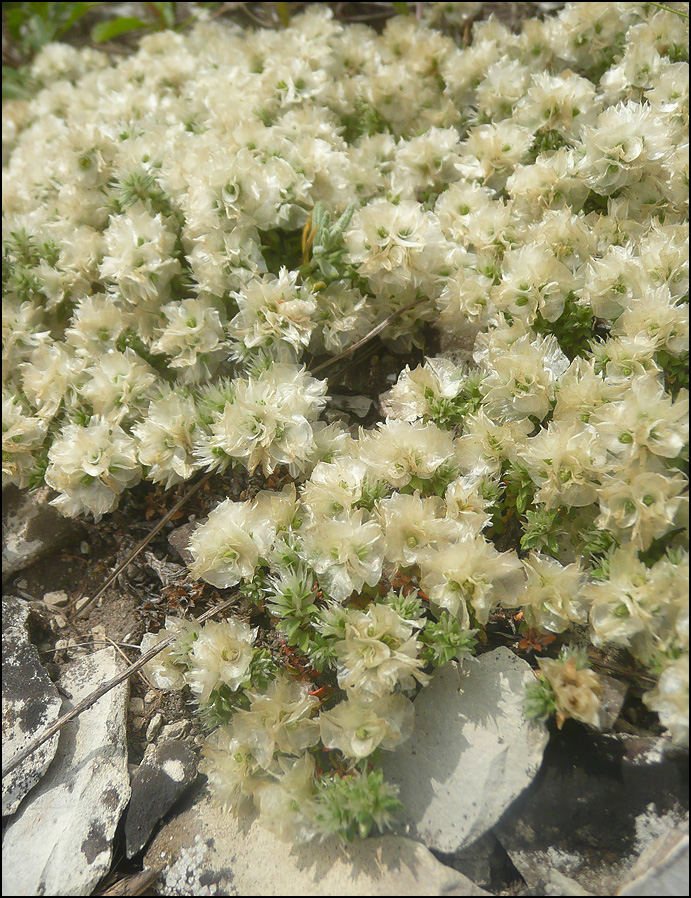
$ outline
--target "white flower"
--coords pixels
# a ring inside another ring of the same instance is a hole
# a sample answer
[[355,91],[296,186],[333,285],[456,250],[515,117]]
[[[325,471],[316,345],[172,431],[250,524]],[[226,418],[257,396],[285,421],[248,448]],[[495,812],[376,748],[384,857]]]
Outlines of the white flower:
[[329,711],[322,711],[319,717],[320,737],[326,749],[338,749],[347,757],[359,760],[367,757],[378,747],[387,750],[392,750],[412,734],[414,721],[414,711],[412,703],[400,693],[389,694],[373,699],[349,693],[348,698]]
[[674,402],[669,398],[656,378],[646,373],[632,378],[628,388],[620,401],[614,401],[600,407],[589,419],[608,451],[626,463],[639,457],[647,451],[664,458],[676,458],[688,441],[689,427],[688,419],[689,409],[688,391],[682,390]]
[[204,624],[192,646],[188,656],[189,667],[185,675],[185,680],[202,705],[207,703],[213,691],[224,685],[235,692],[247,677],[250,663],[253,656],[252,646],[258,629],[252,629],[244,622],[235,618],[230,618],[221,622],[208,621]]
[[172,302],[164,305],[161,310],[168,322],[155,329],[156,338],[152,345],[152,351],[170,356],[170,366],[174,368],[189,369],[202,362],[220,358],[226,345],[225,335],[219,312],[209,301],[201,298]]
[[208,777],[211,790],[220,803],[227,809],[238,807],[244,799],[251,795],[263,779],[263,773],[250,751],[234,734],[232,725],[218,727],[207,736],[202,749],[202,758],[199,764],[199,771]]
[[429,678],[420,670],[424,665],[417,655],[422,645],[413,634],[413,624],[403,619],[393,608],[386,604],[372,603],[365,612],[350,608],[345,612],[344,625],[344,638],[336,642],[335,648],[338,665],[338,685],[353,695],[371,698],[378,698],[394,691],[398,684],[403,690],[412,687],[415,680],[425,685]]
[[500,421],[520,420],[532,415],[540,419],[545,417],[555,396],[557,379],[568,369],[569,361],[560,348],[557,340],[553,335],[531,339],[531,335],[525,335],[507,347],[500,340],[490,346],[486,359],[482,360],[483,365],[491,373],[480,382],[480,390],[484,397],[483,407],[487,414]]
[[43,419],[30,415],[17,396],[3,390],[2,403],[2,470],[3,486],[12,482],[20,488],[29,486],[31,473],[36,463],[32,453],[43,445],[48,425]]
[[592,640],[595,645],[612,642],[627,646],[634,655],[644,662],[648,662],[656,646],[655,636],[660,618],[664,618],[669,596],[659,592],[652,580],[649,569],[640,561],[632,544],[616,550],[610,560],[608,579],[593,583],[583,589],[583,598],[591,604],[590,617]]
[[106,253],[100,265],[100,275],[106,282],[110,282],[125,299],[133,304],[143,301],[151,302],[164,300],[169,297],[171,280],[180,272],[180,265],[174,255],[176,236],[166,225],[161,214],[152,216],[139,200],[123,214],[112,217],[105,233]]
[[385,539],[385,558],[396,565],[412,565],[418,562],[430,549],[437,548],[456,538],[464,531],[457,521],[446,516],[446,506],[444,500],[436,496],[422,499],[417,491],[412,496],[398,493],[379,501],[377,510],[378,516],[381,521]]
[[584,575],[579,562],[563,565],[557,560],[531,551],[527,559],[523,559],[523,565],[527,580],[523,589],[509,604],[505,599],[504,603],[523,607],[525,619],[529,627],[554,633],[560,633],[576,624],[586,624],[588,619],[588,606],[581,596],[581,590],[584,580]]
[[682,495],[688,481],[680,474],[671,477],[662,465],[648,464],[643,460],[603,476],[601,489],[598,494],[600,513],[595,523],[597,527],[611,532],[621,544],[628,539],[639,550],[647,550],[653,541],[661,537],[674,528],[680,508],[688,499]]
[[434,282],[443,264],[446,241],[435,215],[424,210],[415,200],[402,200],[397,206],[379,197],[356,212],[345,234],[345,240],[350,253],[350,262],[357,267],[361,275],[367,278],[375,291],[388,289],[415,288],[428,291],[433,290]]
[[272,546],[283,516],[291,517],[295,510],[295,498],[288,490],[284,494],[262,492],[252,501],[238,502],[228,499],[216,506],[211,512],[206,522],[197,527],[191,537],[189,548],[195,558],[189,569],[193,574],[220,588],[227,588],[236,584],[242,579],[251,579],[260,561],[266,557]]
[[318,740],[318,723],[309,718],[320,702],[318,698],[309,694],[309,686],[300,683],[286,673],[280,673],[269,684],[265,692],[252,691],[247,693],[250,699],[250,710],[238,710],[233,717],[233,733],[247,747],[258,764],[266,770],[270,768],[276,751],[294,755],[299,754]]
[[138,440],[137,451],[139,461],[149,468],[147,479],[165,484],[166,489],[192,476],[195,469],[193,450],[194,435],[199,423],[197,410],[193,399],[182,391],[178,392],[169,387],[163,389],[160,397],[151,401],[145,418],[132,428],[133,436]]
[[95,364],[83,371],[85,381],[79,392],[90,404],[94,413],[104,418],[121,422],[125,418],[131,418],[145,405],[150,396],[150,389],[157,379],[156,372],[131,349],[127,347],[123,353],[112,348],[97,360]]
[[286,465],[294,477],[310,466],[316,450],[313,425],[325,403],[326,381],[319,381],[309,376],[304,369],[290,364],[277,362],[260,372],[257,377],[237,378],[233,383],[232,393],[220,411],[215,413],[206,432],[200,434],[195,453],[201,465],[211,468],[224,467],[234,458],[243,462],[251,473],[260,463],[265,474],[271,474],[278,465]]
[[666,662],[654,689],[644,694],[643,699],[648,708],[658,713],[661,723],[671,734],[673,743],[682,747],[688,746],[689,740],[689,656],[687,652],[677,658]]
[[384,543],[382,532],[378,524],[373,520],[366,519],[364,510],[344,512],[332,519],[319,518],[302,530],[300,536],[300,555],[317,572],[320,584],[326,593],[339,602],[347,599],[353,591],[360,591],[365,583],[370,586],[376,585],[381,577]]
[[515,552],[499,552],[482,535],[462,539],[453,544],[429,553],[421,559],[421,586],[432,602],[458,618],[463,629],[468,629],[470,625],[468,605],[472,607],[473,613],[480,624],[486,624],[492,609],[501,602],[515,604],[516,597],[524,583],[523,568]]
[[553,421],[528,442],[519,454],[520,462],[525,465],[532,479],[539,488],[535,498],[549,508],[561,505],[580,507],[586,506],[597,500],[599,479],[608,466],[607,454],[594,427],[577,421],[569,424]]
[[94,416],[86,427],[74,424],[67,425],[53,442],[48,454],[49,463],[45,473],[46,483],[61,494],[50,502],[68,516],[74,517],[85,511],[92,512],[96,521],[117,506],[121,492],[137,483],[141,476],[141,468],[136,458],[134,441],[120,427]]
[[240,291],[230,294],[237,302],[239,311],[229,324],[229,334],[244,344],[246,348],[270,347],[278,340],[284,341],[298,351],[307,346],[316,323],[315,316],[317,304],[314,294],[304,285],[297,286],[298,271],[289,271],[284,266],[279,272],[278,278],[268,275],[250,280]]
[[573,718],[596,728],[600,727],[599,714],[601,705],[602,685],[597,675],[589,668],[577,668],[576,659],[573,655],[567,660],[561,659],[539,659],[538,664],[543,675],[553,689],[557,710],[558,719]]
[[378,430],[366,433],[360,432],[359,456],[375,473],[398,489],[410,483],[417,485],[422,481],[454,474],[457,462],[456,449],[452,436],[432,423],[411,422],[396,420],[387,420],[386,424],[380,424]]
[[462,390],[465,380],[465,371],[446,358],[430,358],[412,371],[408,365],[400,375],[397,382],[391,390],[380,397],[381,407],[387,417],[408,421],[414,421],[420,418],[434,418],[452,402]]
[[581,136],[586,152],[582,164],[582,175],[586,183],[599,194],[608,195],[643,178],[649,173],[660,171],[659,165],[672,146],[669,133],[664,121],[649,106],[629,101],[606,109],[599,115],[594,126],[585,125]]
[[254,803],[260,812],[263,826],[282,840],[300,844],[310,841],[318,833],[313,821],[316,810],[315,789],[315,760],[310,754],[306,753],[295,759],[278,757],[275,769],[271,771],[272,779],[265,779],[252,791]]

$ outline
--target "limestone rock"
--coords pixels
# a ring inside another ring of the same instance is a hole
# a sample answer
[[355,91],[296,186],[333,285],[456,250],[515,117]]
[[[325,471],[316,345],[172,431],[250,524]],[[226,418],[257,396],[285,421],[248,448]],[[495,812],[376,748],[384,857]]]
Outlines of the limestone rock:
[[502,814],[530,783],[538,771],[548,737],[544,726],[531,724],[526,718],[523,709],[525,686],[535,678],[529,665],[503,646],[460,665],[451,662],[436,672],[430,683],[415,699],[415,729],[413,735],[395,751],[384,753],[382,761],[385,779],[400,784],[400,799],[405,809],[402,819],[406,834],[441,852],[455,852],[479,838],[495,824]]
[[197,777],[197,759],[193,751],[183,741],[165,741],[148,748],[144,758],[132,778],[132,796],[125,820],[126,853],[129,859],[144,847],[156,825]]
[[[26,624],[29,614],[29,604],[18,598],[9,596],[2,599],[2,759],[4,765],[37,737],[43,734],[60,716],[62,702],[55,686],[40,662],[36,648],[30,644]],[[55,755],[58,744],[57,733],[2,779],[2,816],[14,814],[23,799],[42,777]]]
[[39,557],[52,551],[70,538],[78,539],[82,528],[73,520],[65,517],[49,503],[50,496],[54,494],[47,487],[32,492],[22,491],[11,485],[3,489],[2,557],[2,583],[18,571],[36,561]]
[[553,732],[540,773],[533,784],[505,814],[494,830],[533,894],[544,894],[555,870],[579,883],[582,888],[596,894],[614,894],[623,877],[646,848],[659,836],[684,823],[688,813],[688,753],[672,749],[667,739],[600,734],[572,721],[566,721],[562,730]]
[[488,894],[458,872],[442,864],[420,843],[398,836],[383,836],[345,845],[335,838],[299,846],[282,842],[262,827],[251,807],[237,814],[223,811],[211,798],[204,798],[166,825],[156,837],[145,857],[144,865],[152,867],[163,865],[158,894],[172,896],[224,894],[255,895],[452,895],[479,896]]
[[616,894],[626,896],[677,896],[689,893],[689,840],[688,831],[675,829],[660,837],[645,850],[632,869]]
[[[88,895],[110,867],[114,832],[130,794],[125,725],[128,685],[126,681],[107,693],[92,706],[62,728],[55,757],[50,768],[24,802],[6,830],[2,851],[3,895]],[[125,664],[110,646],[82,659],[64,674],[58,685],[70,698],[63,701],[63,714],[92,692],[99,684],[115,675]]]

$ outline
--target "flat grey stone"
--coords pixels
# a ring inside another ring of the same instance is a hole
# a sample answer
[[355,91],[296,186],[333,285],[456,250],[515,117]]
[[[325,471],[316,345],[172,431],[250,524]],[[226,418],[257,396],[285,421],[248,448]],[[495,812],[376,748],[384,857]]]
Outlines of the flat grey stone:
[[194,559],[192,552],[188,548],[192,534],[196,528],[201,524],[200,520],[180,526],[168,534],[168,543],[186,564],[192,563]]
[[497,822],[502,814],[530,783],[538,771],[548,739],[546,727],[528,722],[523,710],[526,685],[534,681],[534,674],[527,663],[503,647],[458,665],[452,661],[436,672],[430,683],[415,699],[415,729],[413,735],[395,751],[383,753],[382,762],[385,779],[400,785],[400,799],[405,809],[402,822],[406,834],[441,852],[455,852],[479,838]]
[[37,560],[41,556],[55,550],[69,538],[78,539],[82,531],[81,526],[73,520],[65,517],[55,508],[49,504],[49,498],[55,494],[46,487],[32,492],[19,490],[11,484],[3,490],[2,553],[2,582]]
[[125,819],[126,854],[129,859],[144,847],[157,824],[197,777],[197,759],[195,754],[183,741],[165,741],[149,747],[141,764],[132,777],[132,795]]
[[442,864],[421,843],[399,836],[371,838],[345,845],[335,838],[306,845],[297,845],[280,841],[261,826],[254,810],[242,811],[238,814],[226,812],[211,798],[206,797],[162,827],[145,856],[144,865],[154,868],[163,865],[164,869],[158,881],[158,894],[170,896],[208,895],[300,895],[319,896],[348,895],[489,895],[460,873]]
[[[122,812],[130,796],[125,724],[128,685],[126,681],[113,689],[61,729],[56,755],[49,769],[22,805],[6,830],[2,850],[2,888],[5,895],[89,895],[110,867],[113,837]],[[59,685],[70,698],[63,701],[63,713],[88,696],[97,686],[123,669],[125,664],[110,646],[80,660],[62,676]]]
[[[2,761],[4,765],[36,738],[44,733],[60,716],[62,702],[55,686],[40,662],[36,648],[30,644],[26,624],[30,610],[27,602],[15,597],[8,596],[2,598]],[[14,814],[24,798],[42,777],[55,755],[58,744],[57,733],[34,752],[18,767],[5,776],[2,781],[2,816]]]
[[553,733],[539,774],[532,785],[507,811],[493,830],[502,843],[533,894],[548,894],[545,885],[553,880],[555,870],[575,881],[584,889],[596,895],[612,895],[643,852],[657,838],[673,829],[688,827],[688,753],[671,747],[668,739],[602,734],[572,721],[567,721],[561,730]]
[[689,893],[689,833],[679,829],[675,829],[660,837],[645,850],[623,882],[616,894],[624,896],[677,896]]

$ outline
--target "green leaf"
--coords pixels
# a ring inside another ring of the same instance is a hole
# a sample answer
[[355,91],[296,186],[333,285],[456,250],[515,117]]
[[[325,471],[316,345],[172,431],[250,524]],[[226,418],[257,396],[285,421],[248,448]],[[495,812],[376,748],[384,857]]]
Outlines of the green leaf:
[[406,16],[411,14],[410,8],[408,2],[393,2],[391,4],[396,12],[402,15],[406,15]]
[[167,29],[175,29],[175,14],[174,3],[170,2],[156,2],[149,5],[156,7],[161,22]]
[[100,4],[96,2],[81,2],[77,3],[71,4],[73,8],[69,15],[60,29],[62,34],[66,31],[87,13],[93,7]]
[[94,43],[101,43],[105,42],[132,31],[152,28],[151,24],[135,17],[123,17],[111,21],[100,23],[93,28],[91,36]]

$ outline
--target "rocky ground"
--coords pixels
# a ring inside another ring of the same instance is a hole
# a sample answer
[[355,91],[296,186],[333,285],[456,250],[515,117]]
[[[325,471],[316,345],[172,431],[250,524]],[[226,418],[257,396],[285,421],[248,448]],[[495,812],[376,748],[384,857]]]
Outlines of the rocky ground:
[[[524,689],[541,654],[555,655],[559,646],[523,645],[510,620],[497,614],[487,628],[487,640],[476,660],[440,669],[416,702],[416,734],[395,753],[386,753],[386,777],[400,785],[406,813],[394,834],[346,845],[336,841],[297,847],[282,843],[260,827],[252,810],[232,817],[211,801],[195,766],[204,732],[187,693],[162,693],[136,673],[66,725],[3,781],[3,893],[25,895],[400,895],[676,895],[688,893],[688,751],[675,750],[639,697],[650,686],[627,654],[592,655],[607,689],[607,720],[602,734],[570,720],[563,727],[528,725],[522,710]],[[9,486],[3,494],[3,763],[99,686],[137,659],[143,633],[160,629],[167,614],[199,616],[230,593],[187,578],[183,550],[190,531],[222,498],[246,499],[267,483],[231,473],[210,479],[92,603],[111,573],[187,491],[188,485],[166,492],[144,483],[125,497],[119,509],[98,523],[67,521],[48,504],[50,492],[22,493]],[[405,363],[418,364],[423,353],[403,359],[391,355],[377,339],[330,370],[331,416],[355,426],[379,420],[378,395],[389,387]],[[513,22],[537,4],[487,3],[485,9]],[[425,355],[435,355],[440,342],[430,333]],[[239,603],[234,612],[249,618],[257,609]],[[467,347],[442,345],[442,350],[463,354]],[[376,4],[340,4],[353,9]]]
[[[605,733],[567,720],[562,728],[528,725],[523,714],[523,693],[539,655],[557,648],[525,645],[499,613],[487,628],[488,639],[476,661],[443,667],[417,699],[415,736],[395,753],[386,753],[385,776],[400,785],[406,816],[394,834],[345,846],[336,841],[296,848],[279,842],[260,827],[250,809],[237,819],[212,804],[195,766],[204,732],[186,693],[162,693],[136,673],[63,728],[3,782],[3,881],[6,894],[455,894],[540,895],[683,894],[688,877],[688,753],[674,749],[639,700],[647,686],[626,655],[597,657],[607,690]],[[48,492],[3,494],[3,762],[94,689],[136,659],[142,634],[159,629],[168,613],[198,616],[231,593],[188,579],[183,562],[190,531],[221,498],[246,498],[266,483],[230,473],[212,478],[122,571],[95,603],[90,603],[114,569],[155,526],[188,487],[166,492],[142,484],[99,524],[65,520],[48,503]],[[333,399],[328,414],[354,426],[377,419],[377,398],[403,363],[375,342],[331,377]],[[248,618],[258,609],[241,603],[234,611]]]

